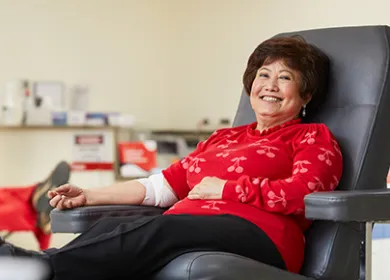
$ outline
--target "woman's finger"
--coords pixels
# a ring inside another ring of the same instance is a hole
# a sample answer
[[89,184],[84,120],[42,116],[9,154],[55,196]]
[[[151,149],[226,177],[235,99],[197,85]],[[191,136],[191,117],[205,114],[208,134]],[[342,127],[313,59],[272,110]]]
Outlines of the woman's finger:
[[73,204],[72,199],[66,199],[64,203],[64,206],[69,209],[73,208]]
[[55,196],[59,194],[55,191],[51,190],[49,191],[48,192],[48,197],[51,199],[55,197]]
[[61,196],[59,195],[57,195],[53,197],[49,202],[50,206],[54,207],[55,208],[60,200],[61,200]]
[[187,198],[192,200],[196,199],[200,199],[200,198],[199,194],[195,193],[191,193],[193,194],[190,194],[186,197],[189,197]]
[[57,209],[60,209],[61,210],[65,208],[64,206],[65,198],[66,200],[65,196],[61,196],[61,198],[57,205]]
[[70,193],[69,192],[71,191],[72,187],[70,184],[66,184],[62,185],[52,190],[60,194]]

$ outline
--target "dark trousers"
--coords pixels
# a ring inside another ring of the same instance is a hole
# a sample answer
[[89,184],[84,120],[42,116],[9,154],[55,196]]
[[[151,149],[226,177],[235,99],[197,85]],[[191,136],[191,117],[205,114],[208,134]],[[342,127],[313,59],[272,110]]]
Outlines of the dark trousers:
[[116,279],[146,279],[172,260],[185,252],[210,250],[229,252],[257,260],[261,262],[285,269],[285,265],[276,247],[263,231],[253,224],[241,218],[229,215],[207,216],[173,215],[164,215],[151,217],[141,217],[137,219],[133,217],[118,217],[104,219],[98,222],[87,231],[65,246],[60,249],[50,249],[46,251],[49,257],[55,276],[55,280]]

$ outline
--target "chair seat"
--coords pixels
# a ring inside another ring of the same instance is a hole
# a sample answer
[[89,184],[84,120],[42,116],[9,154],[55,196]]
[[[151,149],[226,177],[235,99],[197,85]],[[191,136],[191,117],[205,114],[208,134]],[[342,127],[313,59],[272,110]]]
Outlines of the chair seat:
[[184,254],[174,259],[155,275],[152,279],[155,280],[226,280],[235,280],[239,279],[252,280],[273,280],[277,279],[290,280],[315,280],[301,275],[291,273],[256,261],[248,258],[233,254],[222,252],[204,251],[202,252],[193,252]]

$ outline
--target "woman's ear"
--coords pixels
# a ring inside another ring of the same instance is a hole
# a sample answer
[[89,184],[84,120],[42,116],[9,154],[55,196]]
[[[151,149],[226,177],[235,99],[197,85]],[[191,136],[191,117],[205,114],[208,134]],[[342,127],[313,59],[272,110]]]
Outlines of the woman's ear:
[[303,97],[304,105],[306,105],[310,102],[312,98],[312,94],[310,93],[306,93]]

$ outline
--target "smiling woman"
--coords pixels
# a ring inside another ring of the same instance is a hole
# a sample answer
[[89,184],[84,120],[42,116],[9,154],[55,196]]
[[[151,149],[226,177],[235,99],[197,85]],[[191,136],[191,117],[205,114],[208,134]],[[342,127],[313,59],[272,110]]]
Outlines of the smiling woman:
[[259,130],[263,130],[310,113],[322,102],[326,89],[328,73],[328,66],[329,62],[327,56],[314,46],[307,43],[301,36],[274,38],[265,41],[258,46],[251,55],[248,61],[247,68],[244,74],[243,79],[245,90],[249,94],[252,107],[256,115]]
[[311,98],[311,94],[306,94],[302,97],[299,92],[301,76],[299,72],[289,68],[285,64],[282,60],[276,60],[276,61],[262,67],[257,71],[256,76],[253,82],[250,94],[250,101],[257,118],[258,124],[258,129],[262,131],[269,128],[297,118],[302,108],[304,108]]

